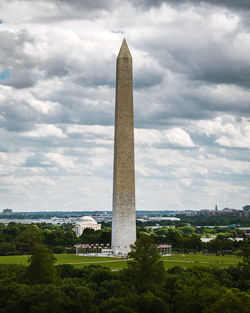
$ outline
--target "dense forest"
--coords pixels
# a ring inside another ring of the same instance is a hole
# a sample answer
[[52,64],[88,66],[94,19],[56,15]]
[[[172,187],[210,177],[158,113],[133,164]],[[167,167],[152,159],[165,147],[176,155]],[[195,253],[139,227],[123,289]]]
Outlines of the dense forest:
[[112,272],[110,269],[95,265],[75,269],[72,265],[61,265],[55,266],[55,257],[50,249],[37,238],[33,243],[28,267],[20,265],[0,265],[0,313],[14,312],[19,313],[108,313],[215,313],[221,312],[228,313],[250,313],[250,243],[246,240],[241,248],[242,262],[236,266],[223,269],[212,267],[208,268],[196,267],[188,269],[183,269],[179,267],[174,267],[166,271],[160,256],[152,238],[146,235],[141,235],[132,248],[127,269]]
[[[79,243],[110,244],[111,240],[111,227],[107,224],[103,224],[103,229],[96,231],[89,229],[85,229],[83,233],[80,237],[76,236],[71,224],[56,225],[41,223],[29,225],[13,222],[6,225],[0,223],[0,255],[30,254],[33,244],[38,240],[45,244],[55,253],[75,253],[74,245]],[[186,225],[182,223],[175,226],[164,226],[157,228],[142,226],[137,226],[137,238],[144,234],[150,236],[153,240],[155,244],[172,244],[173,251],[177,253],[193,253],[203,251],[203,252],[220,254],[237,253],[244,241],[237,241],[231,240],[237,237],[244,237],[240,230],[233,228],[223,228],[219,227],[209,228],[204,226],[198,228]],[[214,238],[209,242],[205,243],[201,241],[201,236]]]

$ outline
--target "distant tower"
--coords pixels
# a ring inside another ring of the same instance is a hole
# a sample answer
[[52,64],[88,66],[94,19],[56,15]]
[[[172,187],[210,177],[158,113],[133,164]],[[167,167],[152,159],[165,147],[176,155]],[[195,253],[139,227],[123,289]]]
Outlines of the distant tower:
[[133,89],[132,66],[132,58],[125,39],[124,39],[117,58],[116,73],[116,90],[115,113],[115,131],[114,154],[113,190],[112,230],[112,249],[115,255],[126,255],[130,250],[130,245],[134,243],[136,239],[136,224],[135,201],[135,182],[134,159],[134,130],[133,107]]
[[218,211],[218,208],[216,203],[215,207],[215,211]]

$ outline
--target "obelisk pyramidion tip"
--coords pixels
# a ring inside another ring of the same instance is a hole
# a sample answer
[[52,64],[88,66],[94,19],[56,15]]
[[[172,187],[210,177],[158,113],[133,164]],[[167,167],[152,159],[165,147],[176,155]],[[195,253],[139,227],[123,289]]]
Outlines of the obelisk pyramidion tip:
[[131,54],[130,52],[126,41],[124,37],[119,53],[118,56],[118,58],[132,58]]

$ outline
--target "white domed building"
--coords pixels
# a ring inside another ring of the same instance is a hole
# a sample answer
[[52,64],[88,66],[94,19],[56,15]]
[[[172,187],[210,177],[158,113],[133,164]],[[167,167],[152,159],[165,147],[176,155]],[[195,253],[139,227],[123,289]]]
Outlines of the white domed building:
[[76,236],[81,236],[82,233],[84,229],[88,228],[96,230],[100,230],[101,228],[101,224],[99,224],[90,216],[83,216],[76,221],[75,226]]

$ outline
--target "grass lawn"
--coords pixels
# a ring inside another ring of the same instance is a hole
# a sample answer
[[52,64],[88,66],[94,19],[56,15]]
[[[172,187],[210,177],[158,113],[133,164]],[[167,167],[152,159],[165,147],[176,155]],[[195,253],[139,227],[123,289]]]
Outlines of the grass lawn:
[[[179,254],[175,254],[175,255],[163,257],[164,265],[167,268],[169,268],[177,265],[185,268],[190,267],[197,266],[211,266],[213,265],[221,267],[227,267],[233,265],[235,265],[242,260],[233,255],[219,256],[212,255],[190,254],[183,255]],[[56,264],[71,264],[78,268],[84,266],[93,264],[100,265],[108,267],[112,269],[121,269],[126,267],[127,262],[126,260],[108,257],[97,257],[77,256],[74,254],[58,254],[54,256],[56,256],[57,260]],[[21,264],[28,265],[27,261],[29,256],[0,256],[0,264]]]
[[196,265],[203,266],[213,266],[226,267],[234,265],[235,265],[242,260],[234,255],[230,255],[220,256],[213,255],[191,254],[184,254],[186,255],[178,254],[173,254],[175,255],[164,257],[163,258],[165,267],[170,268],[168,267],[172,267],[176,265],[183,267],[191,267]]

